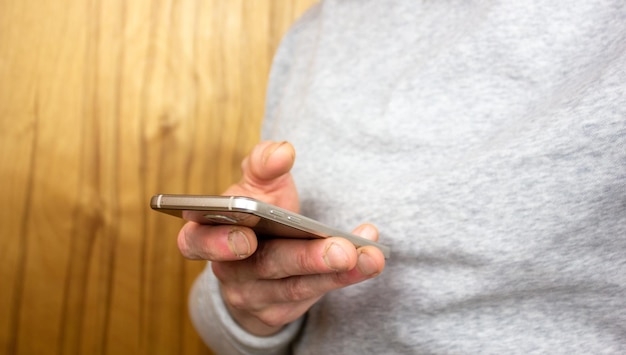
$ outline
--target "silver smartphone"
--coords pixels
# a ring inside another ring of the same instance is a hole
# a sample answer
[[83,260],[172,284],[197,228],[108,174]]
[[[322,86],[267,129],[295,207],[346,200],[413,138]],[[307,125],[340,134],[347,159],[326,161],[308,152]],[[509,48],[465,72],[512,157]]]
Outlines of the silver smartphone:
[[213,224],[238,225],[252,228],[259,237],[301,238],[305,239],[335,237],[340,237],[350,240],[356,247],[370,245],[380,248],[386,259],[390,256],[390,248],[386,246],[355,235],[332,228],[312,219],[249,197],[232,196],[180,195],[160,194],[152,197],[150,204],[152,209],[202,224]]

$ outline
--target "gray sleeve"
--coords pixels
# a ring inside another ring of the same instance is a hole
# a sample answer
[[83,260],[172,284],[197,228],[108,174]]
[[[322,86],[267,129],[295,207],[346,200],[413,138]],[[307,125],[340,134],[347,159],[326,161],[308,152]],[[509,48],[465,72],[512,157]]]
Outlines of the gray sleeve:
[[286,354],[290,353],[291,343],[298,334],[305,318],[303,317],[288,325],[277,334],[269,337],[260,337],[252,335],[239,326],[230,315],[223,302],[219,288],[219,282],[213,274],[209,262],[207,267],[197,278],[191,290],[189,304],[191,319],[196,329],[203,340],[216,354]]

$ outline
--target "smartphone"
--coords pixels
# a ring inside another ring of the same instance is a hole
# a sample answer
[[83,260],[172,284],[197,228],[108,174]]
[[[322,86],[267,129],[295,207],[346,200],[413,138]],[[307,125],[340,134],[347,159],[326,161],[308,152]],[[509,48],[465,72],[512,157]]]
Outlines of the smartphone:
[[341,237],[351,241],[356,247],[370,245],[380,248],[386,259],[390,257],[390,248],[386,246],[355,235],[332,228],[310,218],[298,214],[249,197],[231,196],[185,195],[159,194],[152,196],[150,204],[152,209],[188,220],[203,224],[218,225],[237,225],[252,228],[259,237],[286,238],[301,238],[306,239],[336,237]]

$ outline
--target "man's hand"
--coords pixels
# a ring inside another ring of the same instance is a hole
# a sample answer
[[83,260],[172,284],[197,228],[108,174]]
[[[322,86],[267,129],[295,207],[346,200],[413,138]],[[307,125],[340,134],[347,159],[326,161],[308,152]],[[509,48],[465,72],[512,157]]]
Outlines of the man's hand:
[[[223,299],[233,318],[245,329],[258,336],[267,336],[277,332],[285,325],[299,318],[318,300],[327,292],[369,279],[383,271],[385,261],[381,251],[371,245],[356,249],[353,244],[342,238],[335,237],[315,240],[287,239],[258,240],[250,228],[235,226],[209,226],[187,221],[177,236],[179,248],[184,256],[191,259],[203,259],[212,261],[212,270],[220,282]],[[225,195],[249,196],[295,212],[299,210],[298,196],[290,171],[295,159],[295,150],[290,143],[263,142],[256,146],[242,164],[243,178],[226,190]],[[363,224],[352,233],[371,240],[378,240],[378,231],[373,225]]]

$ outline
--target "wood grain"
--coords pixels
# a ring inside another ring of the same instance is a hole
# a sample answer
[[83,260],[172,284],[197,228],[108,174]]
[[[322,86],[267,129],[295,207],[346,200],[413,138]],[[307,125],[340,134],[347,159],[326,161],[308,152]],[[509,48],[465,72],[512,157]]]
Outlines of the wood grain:
[[0,354],[210,354],[189,323],[186,304],[189,287],[205,263],[185,261],[178,252],[175,237],[182,222],[150,210],[147,203],[153,193],[218,193],[238,178],[239,161],[258,140],[266,83],[272,56],[285,29],[314,1],[310,0],[206,0],[97,0],[53,2],[0,0],[0,186],[3,206],[0,210]]

